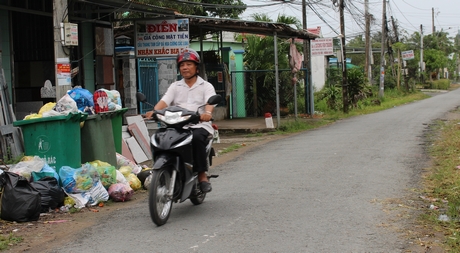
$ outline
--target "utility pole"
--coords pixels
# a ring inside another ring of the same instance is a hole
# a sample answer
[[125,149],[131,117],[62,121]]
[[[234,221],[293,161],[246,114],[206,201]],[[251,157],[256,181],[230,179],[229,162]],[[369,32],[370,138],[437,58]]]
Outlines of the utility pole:
[[[398,47],[397,54],[398,61],[397,78],[397,86],[398,90],[400,88],[400,84],[401,68],[401,53],[399,48]],[[393,28],[395,35],[396,42],[399,42],[399,37],[397,27],[394,19],[392,15],[391,17]]]
[[[311,71],[310,50],[310,40],[308,39],[304,39],[303,42],[304,68],[307,69],[307,73],[305,87],[305,99],[306,113],[313,117],[314,111],[314,102],[313,87],[311,75]],[[307,31],[306,2],[306,0],[302,0],[302,19],[303,27],[304,31]]]
[[348,112],[348,92],[347,73],[346,59],[345,42],[345,29],[344,12],[344,8],[345,6],[344,1],[346,0],[340,0],[340,19],[341,35],[342,65],[342,87],[343,107],[343,111],[346,115]]
[[385,51],[386,31],[386,1],[388,0],[383,0],[383,4],[382,23],[382,31],[381,50],[381,58],[380,77],[380,81],[378,97],[383,98],[384,94],[384,87],[385,67]]
[[421,38],[420,45],[420,64],[419,62],[420,68],[420,82],[423,83],[423,67],[424,63],[423,58],[423,47],[424,49],[423,40],[423,26],[421,23],[420,28],[421,32],[420,33],[420,40]]
[[[294,81],[293,85],[294,89],[294,108],[295,120],[297,120],[298,116],[297,99],[297,81]],[[297,72],[293,73],[292,80],[297,80],[296,78]],[[294,44],[294,38],[291,39],[291,44]],[[291,54],[290,57],[293,57]]]
[[[309,50],[308,49],[309,45],[308,40],[304,39],[303,42],[303,54],[304,58],[303,63],[303,68],[308,70],[307,71],[307,76],[304,81],[306,81],[304,85],[305,89],[305,109],[307,114],[310,114],[309,109],[309,98],[307,90],[308,90],[308,77],[309,71],[307,67],[308,57],[307,55]],[[302,18],[303,30],[307,30],[306,8],[306,0],[302,0]]]
[[[61,23],[67,22],[67,15],[64,15],[67,8],[67,0],[53,0],[53,19],[54,41],[54,51],[55,67],[55,71],[56,79],[55,77],[56,97],[56,101],[65,95],[67,91],[71,89],[71,84],[65,85],[61,85],[58,78],[57,71],[58,62],[63,60],[61,59],[67,59],[70,65],[70,60],[68,55],[64,51],[63,42],[64,38],[61,37]],[[61,17],[65,17],[64,21]]]
[[[389,60],[392,72],[393,78],[396,78],[396,73],[394,65],[395,65],[394,62],[395,62],[393,53],[392,44],[392,38],[389,36],[390,34],[388,26],[388,22],[385,22],[385,30],[387,47],[388,47],[387,53]],[[385,21],[387,21],[386,18]]]
[[395,36],[396,42],[399,42],[399,37],[398,28],[392,15],[391,18],[392,22],[394,33],[395,31]]
[[435,30],[434,19],[434,8],[432,8],[432,31],[433,37],[435,34],[435,32],[436,28]]
[[372,54],[371,50],[370,25],[370,20],[371,18],[369,12],[369,0],[365,0],[365,72],[366,76],[368,79],[369,83],[372,83],[371,68],[371,60]]
[[281,127],[280,126],[280,108],[279,89],[279,80],[278,61],[278,57],[277,38],[277,32],[274,32],[274,47],[275,55],[274,53],[275,61],[275,70],[276,92],[276,96],[277,118],[277,128]]

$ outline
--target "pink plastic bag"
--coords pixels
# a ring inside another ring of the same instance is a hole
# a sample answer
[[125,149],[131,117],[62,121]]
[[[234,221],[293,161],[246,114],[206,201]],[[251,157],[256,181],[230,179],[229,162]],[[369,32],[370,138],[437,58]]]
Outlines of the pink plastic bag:
[[108,190],[109,196],[112,200],[118,202],[122,202],[127,201],[131,199],[133,194],[134,194],[134,190],[128,185],[121,183],[117,183],[111,185]]

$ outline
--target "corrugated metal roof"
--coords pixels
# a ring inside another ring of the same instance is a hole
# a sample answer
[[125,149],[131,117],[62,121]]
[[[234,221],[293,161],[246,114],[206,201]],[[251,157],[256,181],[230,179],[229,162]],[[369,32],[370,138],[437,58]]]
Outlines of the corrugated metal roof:
[[131,0],[75,0],[77,1],[96,5],[105,8],[117,8],[117,11],[132,11],[156,15],[167,18],[188,18],[190,21],[189,25],[190,29],[190,33],[192,37],[197,37],[201,34],[218,31],[227,31],[243,33],[248,33],[273,36],[275,31],[278,37],[282,37],[308,39],[313,39],[319,37],[318,35],[304,30],[303,29],[299,30],[293,28],[286,24],[270,22],[263,22],[233,19],[206,17],[202,16],[186,15],[178,13],[171,9],[142,3]]
[[309,39],[313,39],[320,36],[309,32],[305,30],[297,30],[286,24],[281,23],[253,21],[243,20],[229,19],[206,17],[177,14],[176,18],[188,18],[191,30],[191,33],[199,35],[200,29],[203,34],[210,31],[228,31],[242,33],[249,33],[263,35],[273,36],[275,31],[278,37]]

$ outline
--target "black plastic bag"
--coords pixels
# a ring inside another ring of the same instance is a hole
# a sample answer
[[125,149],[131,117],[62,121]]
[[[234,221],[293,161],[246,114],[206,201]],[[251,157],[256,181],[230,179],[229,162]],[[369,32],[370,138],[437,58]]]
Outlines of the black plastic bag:
[[41,212],[44,213],[48,212],[50,208],[54,209],[62,205],[64,201],[65,195],[63,189],[59,185],[57,180],[53,177],[46,176],[36,181],[30,183],[34,188],[40,192],[41,196]]
[[32,186],[30,184],[26,178],[17,174],[10,172],[5,172],[0,175],[0,182],[3,189],[1,199],[1,209],[0,218],[4,220],[20,222],[35,221],[39,219],[41,207],[41,197],[39,192]]
[[152,169],[147,169],[149,170],[144,170],[138,173],[137,176],[140,181],[141,181],[142,185],[144,185],[146,178],[152,174]]

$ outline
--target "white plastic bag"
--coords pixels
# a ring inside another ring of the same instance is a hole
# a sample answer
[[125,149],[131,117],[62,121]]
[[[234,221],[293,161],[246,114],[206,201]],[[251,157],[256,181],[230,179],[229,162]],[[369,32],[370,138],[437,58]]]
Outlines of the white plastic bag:
[[128,166],[132,168],[132,170],[131,172],[137,175],[142,169],[142,167],[138,165],[129,159],[122,155],[118,153],[116,153],[117,163],[117,167],[120,168],[124,166]]
[[44,167],[45,163],[45,161],[41,158],[37,156],[34,156],[33,159],[29,160],[22,161],[18,163],[11,166],[9,170],[11,172],[15,173],[24,177],[28,180],[30,181],[31,176],[32,172],[40,172],[43,167]]
[[78,209],[82,208],[88,205],[90,206],[94,206],[101,202],[105,202],[109,199],[109,195],[107,190],[104,187],[100,181],[97,181],[91,188],[90,190],[84,192],[78,193],[69,193],[65,191],[64,192],[71,198],[75,201],[75,203],[74,207]]
[[101,181],[96,182],[93,186],[88,192],[90,196],[90,198],[88,202],[88,204],[92,206],[96,205],[101,202],[105,202],[109,199],[109,195],[108,192],[103,185]]
[[42,117],[58,116],[67,115],[70,113],[79,113],[78,108],[76,102],[67,94],[66,94],[57,102],[55,107],[51,110],[43,113]]
[[116,174],[117,183],[120,183],[125,184],[129,186],[129,183],[124,175],[118,170],[117,169]]

